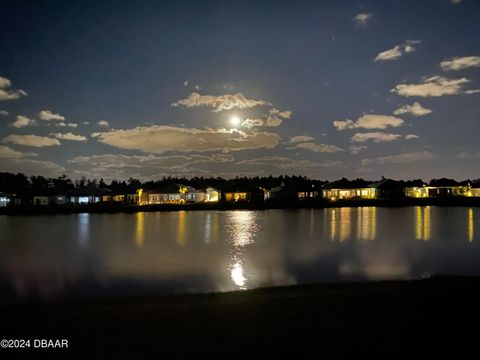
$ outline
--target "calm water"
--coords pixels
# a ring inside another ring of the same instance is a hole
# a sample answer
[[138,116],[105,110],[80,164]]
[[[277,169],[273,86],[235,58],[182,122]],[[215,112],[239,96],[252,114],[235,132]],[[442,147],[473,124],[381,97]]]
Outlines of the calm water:
[[0,302],[46,301],[67,297],[75,298],[180,292],[198,292],[225,291],[279,285],[338,281],[418,278],[438,274],[480,275],[480,208],[417,207],[391,208],[364,207],[309,210],[155,212],[131,214],[85,214],[23,217],[17,216],[0,216]]

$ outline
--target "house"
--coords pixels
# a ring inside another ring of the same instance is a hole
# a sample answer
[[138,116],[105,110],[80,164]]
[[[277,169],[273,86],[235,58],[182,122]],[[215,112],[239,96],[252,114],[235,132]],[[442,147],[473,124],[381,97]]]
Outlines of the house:
[[54,188],[50,188],[34,193],[31,197],[31,203],[35,206],[40,206],[61,205],[66,204],[69,200],[67,194],[57,194]]
[[231,185],[223,189],[222,188],[221,197],[222,201],[229,202],[259,202],[264,201],[265,194],[264,190],[254,186],[248,185]]
[[142,192],[142,196],[141,203],[144,204],[184,204],[186,201],[186,197],[188,189],[187,186],[179,184],[170,184],[157,190],[147,190]]
[[8,205],[12,202],[14,196],[11,194],[0,192],[0,207],[4,207]]
[[476,197],[480,197],[480,182],[476,181],[478,182],[473,182],[471,185],[470,192],[469,196]]
[[110,197],[111,193],[110,189],[92,187],[90,188],[82,188],[74,190],[69,194],[68,199],[71,204],[90,204],[99,203]]
[[220,200],[221,194],[219,190],[211,187],[207,187],[205,190],[206,195],[205,202],[217,202]]
[[468,181],[462,182],[460,183],[454,180],[448,179],[433,179],[429,185],[425,184],[423,186],[405,187],[405,196],[408,197],[420,198],[431,197],[465,197],[474,196],[473,194],[478,192],[472,191],[472,187]]
[[338,200],[361,199],[371,199],[378,198],[380,192],[378,188],[374,187],[369,187],[370,183],[364,180],[359,179],[350,181],[345,178],[342,179],[334,182],[328,183],[323,186],[322,194],[323,198],[333,201]]
[[371,184],[367,187],[374,189],[377,189],[377,197],[382,198],[387,198],[404,197],[405,193],[404,191],[405,185],[405,181],[398,181],[391,179],[382,178],[380,181]]
[[316,190],[313,184],[312,187],[305,187],[297,189],[296,188],[296,192],[298,200],[301,200],[314,199],[319,197],[319,192],[317,188]]

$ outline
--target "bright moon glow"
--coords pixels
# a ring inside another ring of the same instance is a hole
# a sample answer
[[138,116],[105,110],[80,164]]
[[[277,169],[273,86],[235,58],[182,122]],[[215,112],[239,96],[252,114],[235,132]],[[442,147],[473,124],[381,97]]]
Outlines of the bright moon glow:
[[236,126],[240,125],[241,120],[240,119],[238,116],[233,116],[230,120],[232,126],[236,127]]

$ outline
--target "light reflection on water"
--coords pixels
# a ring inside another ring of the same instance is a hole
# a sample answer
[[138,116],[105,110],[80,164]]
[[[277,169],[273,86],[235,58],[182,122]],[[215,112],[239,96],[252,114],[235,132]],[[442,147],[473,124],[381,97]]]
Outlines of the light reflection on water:
[[256,218],[258,213],[254,211],[233,211],[228,213],[227,214],[227,223],[226,227],[227,237],[227,241],[231,241],[233,245],[231,251],[231,255],[229,267],[231,278],[235,285],[240,289],[247,289],[247,271],[244,267],[244,259],[243,261],[245,247],[255,242],[259,228],[259,224]]
[[26,217],[0,216],[0,302],[17,301],[11,299],[50,299],[60,296],[135,294],[150,293],[224,291],[300,283],[337,281],[417,278],[437,274],[480,275],[480,254],[478,218],[480,214],[480,208],[426,207],[383,208],[369,207],[309,210],[225,211],[193,211],[123,214],[88,214]]

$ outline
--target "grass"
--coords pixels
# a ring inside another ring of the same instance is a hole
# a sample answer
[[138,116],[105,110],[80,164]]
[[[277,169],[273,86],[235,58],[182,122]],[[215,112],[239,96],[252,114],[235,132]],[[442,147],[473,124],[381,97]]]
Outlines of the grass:
[[68,354],[101,355],[120,354],[159,358],[191,358],[200,354],[213,356],[232,357],[264,353],[269,356],[290,354],[296,358],[306,356],[313,351],[318,356],[333,352],[337,355],[357,354],[364,352],[396,353],[413,350],[414,346],[435,350],[476,349],[478,334],[470,327],[480,321],[480,278],[436,277],[428,280],[293,286],[225,293],[106,299],[91,301],[2,307],[1,338],[65,338],[69,340]]

